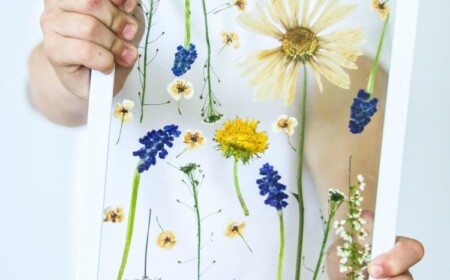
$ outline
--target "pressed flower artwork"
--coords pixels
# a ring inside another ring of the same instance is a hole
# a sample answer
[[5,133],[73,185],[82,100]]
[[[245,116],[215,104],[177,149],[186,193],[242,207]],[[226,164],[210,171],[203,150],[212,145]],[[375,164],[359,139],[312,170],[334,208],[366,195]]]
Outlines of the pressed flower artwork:
[[[395,2],[320,0],[234,0],[230,1],[182,0],[164,1],[144,0],[132,15],[141,23],[143,36],[138,61],[113,107],[103,216],[99,218],[103,228],[99,280],[128,279],[301,280],[336,279],[336,275],[349,279],[363,279],[370,253],[369,233],[362,215],[363,210],[372,210],[377,183],[379,140],[381,136],[391,35],[389,29]],[[337,260],[334,271],[326,264],[333,253]],[[353,172],[366,177],[352,175],[347,165],[351,155]],[[336,241],[343,243],[338,249],[330,246]],[[162,104],[152,100],[171,100]]]

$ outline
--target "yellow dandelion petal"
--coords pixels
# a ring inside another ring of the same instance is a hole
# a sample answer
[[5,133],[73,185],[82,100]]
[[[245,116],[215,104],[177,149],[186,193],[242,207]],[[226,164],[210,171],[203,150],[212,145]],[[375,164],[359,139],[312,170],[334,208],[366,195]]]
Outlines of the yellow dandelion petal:
[[243,236],[246,225],[246,223],[244,222],[240,223],[234,222],[232,222],[228,224],[224,233],[224,235],[228,237],[229,238],[233,238],[241,236]]
[[222,128],[216,131],[214,140],[219,144],[218,149],[223,153],[221,154],[227,158],[233,156],[236,160],[240,160],[244,163],[246,163],[252,158],[265,151],[268,147],[268,137],[266,131],[260,132],[256,131],[258,123],[256,120],[243,120],[238,117],[234,120],[229,120],[223,124]]
[[170,231],[164,231],[159,234],[157,238],[157,246],[163,249],[169,250],[173,248],[176,244],[176,238],[174,233]]
[[277,99],[284,96],[285,105],[292,104],[297,86],[299,68],[303,64],[309,64],[320,90],[322,91],[321,75],[325,77],[334,84],[345,89],[349,88],[350,80],[348,75],[342,68],[356,69],[355,59],[363,53],[360,46],[365,40],[361,29],[340,29],[327,34],[321,34],[327,29],[344,19],[355,9],[356,5],[342,5],[339,0],[317,0],[312,7],[310,0],[297,0],[277,1],[267,0],[267,4],[264,9],[257,5],[257,12],[240,15],[238,21],[243,27],[251,31],[275,38],[280,42],[281,46],[277,48],[255,52],[240,59],[238,63],[242,70],[242,75],[249,77],[250,85],[255,88],[254,99]]

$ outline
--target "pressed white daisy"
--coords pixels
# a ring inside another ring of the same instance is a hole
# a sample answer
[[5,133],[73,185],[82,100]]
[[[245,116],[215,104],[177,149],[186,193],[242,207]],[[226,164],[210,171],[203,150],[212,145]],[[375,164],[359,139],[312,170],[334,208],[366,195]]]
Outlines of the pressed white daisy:
[[245,28],[257,33],[274,38],[282,45],[276,48],[258,51],[241,58],[239,62],[243,75],[250,77],[250,85],[255,87],[255,100],[285,98],[285,105],[291,104],[296,91],[298,71],[302,64],[310,66],[321,91],[323,90],[321,76],[340,87],[348,89],[350,84],[350,78],[343,68],[352,69],[358,69],[354,62],[362,53],[360,46],[365,39],[360,28],[350,28],[337,30],[324,35],[325,30],[339,22],[355,9],[356,5],[341,5],[338,0],[317,0],[313,6],[310,0],[296,0],[278,1],[268,0],[265,9],[258,5],[256,13],[243,13],[238,18],[238,22]]

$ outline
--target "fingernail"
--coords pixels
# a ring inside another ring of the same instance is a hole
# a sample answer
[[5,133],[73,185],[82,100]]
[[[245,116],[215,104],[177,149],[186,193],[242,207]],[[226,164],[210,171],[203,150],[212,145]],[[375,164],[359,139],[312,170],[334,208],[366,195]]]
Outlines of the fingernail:
[[127,0],[124,6],[125,10],[127,13],[131,13],[134,9],[135,7],[135,3],[137,3],[133,0]]
[[134,39],[137,32],[137,27],[135,25],[131,24],[127,24],[123,30],[123,34],[124,38],[130,41]]
[[369,271],[370,275],[376,278],[378,278],[382,276],[384,272],[383,268],[381,266],[377,265],[371,265],[373,266],[369,266]]
[[136,58],[136,51],[132,48],[128,48],[128,47],[124,49],[121,56],[123,61],[130,65],[133,64]]

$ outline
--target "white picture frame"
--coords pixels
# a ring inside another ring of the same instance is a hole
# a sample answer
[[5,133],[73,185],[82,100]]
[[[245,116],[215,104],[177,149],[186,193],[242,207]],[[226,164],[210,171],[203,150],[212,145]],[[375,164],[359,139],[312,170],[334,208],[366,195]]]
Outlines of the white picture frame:
[[[381,154],[379,178],[378,182],[372,254],[374,256],[387,251],[395,244],[396,222],[402,166],[405,132],[413,59],[415,37],[419,0],[397,0],[395,12],[394,35],[390,67]],[[104,197],[108,156],[109,134],[114,81],[114,73],[106,75],[93,71],[92,74],[89,106],[87,156],[86,169],[87,181],[78,191],[78,204],[75,279],[80,280],[90,280],[98,279],[102,228],[102,218],[104,206]]]

